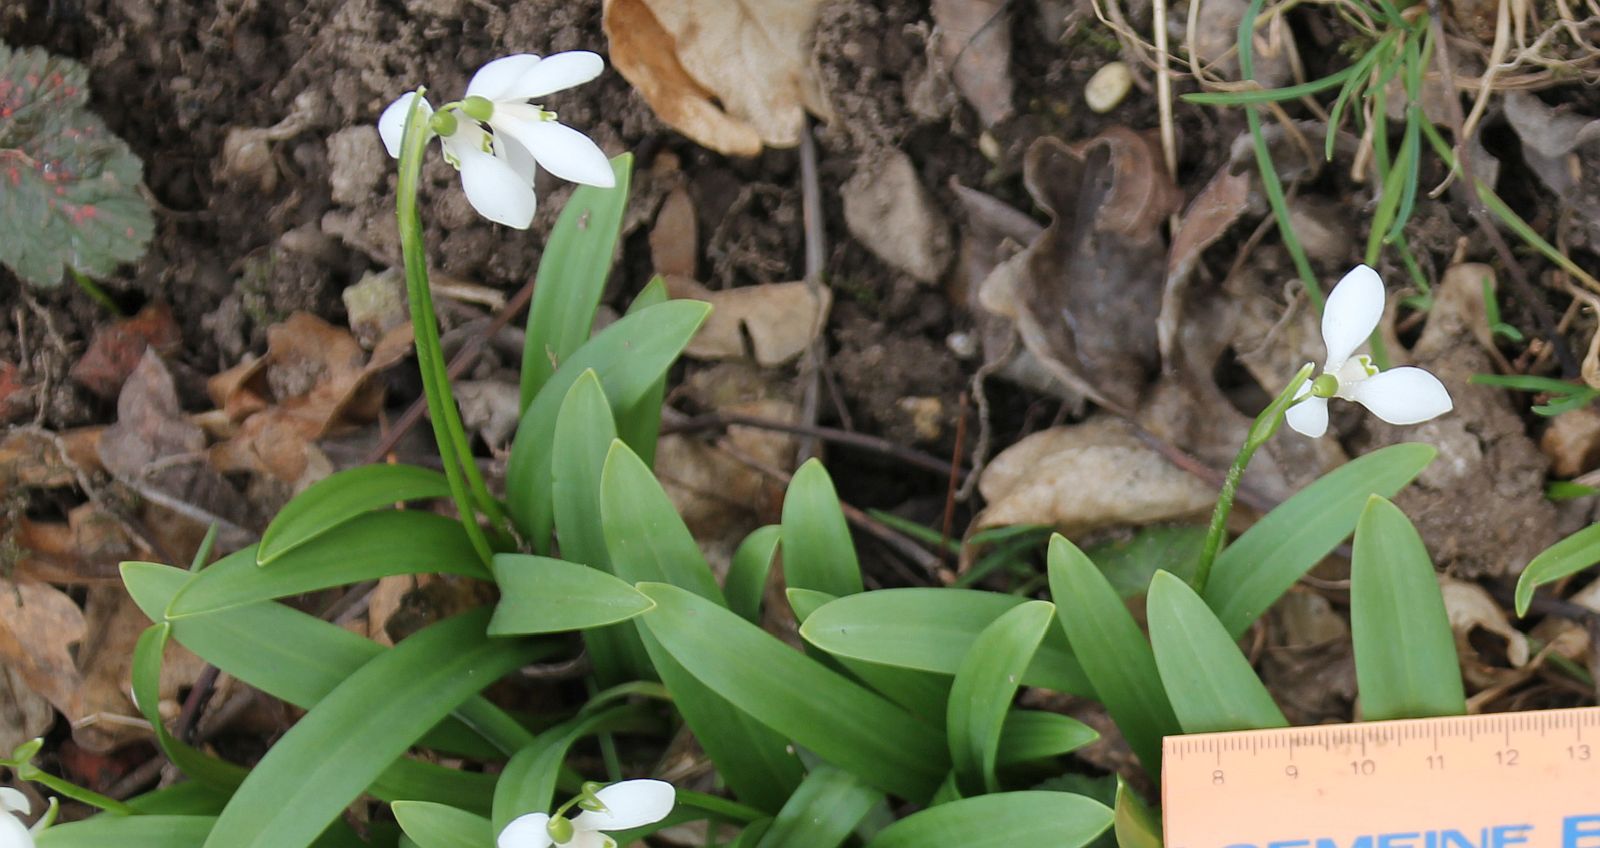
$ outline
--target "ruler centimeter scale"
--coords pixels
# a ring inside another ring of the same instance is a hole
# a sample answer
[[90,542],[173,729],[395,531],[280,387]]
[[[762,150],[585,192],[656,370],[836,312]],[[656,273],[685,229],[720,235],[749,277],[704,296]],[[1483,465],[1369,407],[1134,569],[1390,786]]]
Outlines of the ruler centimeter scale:
[[1594,848],[1600,848],[1600,707],[1378,722],[1166,737],[1163,746],[1163,812],[1166,848]]

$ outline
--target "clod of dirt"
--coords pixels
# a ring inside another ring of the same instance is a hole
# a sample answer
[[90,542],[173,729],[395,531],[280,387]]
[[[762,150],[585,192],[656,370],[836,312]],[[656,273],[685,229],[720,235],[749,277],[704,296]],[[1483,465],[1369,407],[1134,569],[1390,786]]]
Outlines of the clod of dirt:
[[759,285],[712,291],[684,278],[668,278],[669,291],[673,297],[703,300],[713,304],[711,315],[684,351],[691,357],[716,360],[751,358],[764,367],[781,365],[800,355],[812,342],[825,326],[832,300],[830,289],[801,282]]
[[335,203],[348,206],[358,206],[372,198],[388,170],[388,161],[375,128],[370,126],[356,126],[343,129],[329,137],[327,144],[331,198]]
[[459,403],[463,425],[467,431],[479,434],[487,446],[496,451],[505,448],[520,419],[520,388],[514,383],[491,380],[462,380],[452,383],[452,388]]
[[1559,478],[1575,477],[1600,465],[1600,413],[1589,406],[1559,414],[1552,419],[1540,439],[1540,448],[1550,460],[1552,475]]
[[164,356],[173,353],[181,341],[181,335],[169,307],[163,302],[156,302],[146,307],[133,317],[119,320],[97,330],[88,348],[68,373],[73,380],[102,398],[115,398],[129,376],[139,364],[147,348],[153,348]]
[[978,487],[989,504],[975,521],[976,528],[1030,524],[1052,525],[1070,537],[1104,528],[1183,520],[1202,516],[1216,500],[1213,488],[1174,466],[1135,436],[1126,421],[1102,415],[1076,425],[1052,428],[1032,434],[995,457],[985,469]]
[[858,164],[855,172],[841,188],[844,216],[850,234],[885,262],[926,283],[936,282],[949,264],[952,252],[949,224],[921,183],[914,164],[906,154],[898,150],[886,149],[871,154]]
[[1011,60],[1011,25],[1005,0],[933,0],[930,11],[937,26],[937,48],[940,59],[964,98],[974,109],[985,127],[991,127],[1013,115]]
[[362,347],[371,350],[385,334],[410,320],[403,276],[399,269],[390,269],[364,275],[359,282],[345,289],[341,295],[346,311],[348,325]]

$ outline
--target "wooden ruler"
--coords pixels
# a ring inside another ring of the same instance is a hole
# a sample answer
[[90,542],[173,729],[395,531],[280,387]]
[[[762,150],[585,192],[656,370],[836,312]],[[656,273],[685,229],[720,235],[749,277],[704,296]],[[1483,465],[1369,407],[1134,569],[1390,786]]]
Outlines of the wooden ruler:
[[1164,739],[1163,807],[1165,848],[1600,848],[1600,707],[1177,736]]

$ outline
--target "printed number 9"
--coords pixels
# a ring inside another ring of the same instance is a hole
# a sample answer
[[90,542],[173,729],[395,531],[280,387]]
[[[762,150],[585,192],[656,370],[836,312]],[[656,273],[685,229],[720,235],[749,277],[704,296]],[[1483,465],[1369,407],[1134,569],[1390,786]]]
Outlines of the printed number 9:
[[1298,779],[1298,768],[1294,765],[1290,765],[1285,767],[1285,775],[1289,778],[1294,779]]

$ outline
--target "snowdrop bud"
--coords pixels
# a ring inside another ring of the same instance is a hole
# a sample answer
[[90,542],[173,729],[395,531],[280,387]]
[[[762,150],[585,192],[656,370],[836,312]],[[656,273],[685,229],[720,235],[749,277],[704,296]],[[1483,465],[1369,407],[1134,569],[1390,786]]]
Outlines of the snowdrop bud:
[[573,823],[563,816],[557,816],[550,819],[546,827],[547,833],[556,844],[564,844],[572,840],[575,830]]
[[472,95],[465,98],[462,102],[461,108],[463,112],[473,119],[482,122],[489,122],[494,112],[494,103],[483,96]]

